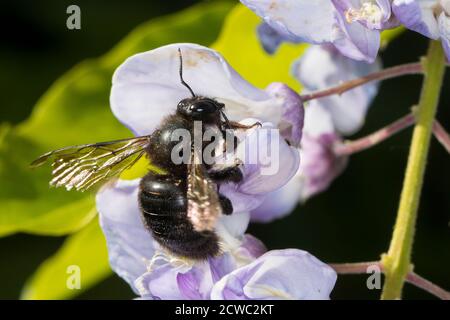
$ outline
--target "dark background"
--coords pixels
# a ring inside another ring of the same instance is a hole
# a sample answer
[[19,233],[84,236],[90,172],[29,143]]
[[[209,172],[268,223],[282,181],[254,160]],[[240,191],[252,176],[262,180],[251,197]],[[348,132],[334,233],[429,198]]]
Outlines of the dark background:
[[[179,10],[198,1],[192,0],[162,1],[105,1],[28,1],[22,0],[2,4],[0,15],[0,89],[0,122],[18,123],[26,118],[37,100],[53,81],[82,59],[99,56],[107,51],[137,25],[151,18]],[[334,182],[329,191],[311,199],[288,217],[270,224],[252,225],[249,232],[260,238],[270,249],[294,247],[309,251],[322,260],[328,262],[351,262],[376,260],[388,247],[395,218],[411,134],[410,129],[378,146],[352,157],[348,169]],[[450,290],[450,229],[450,155],[433,139],[421,202],[413,259],[416,272]],[[25,281],[44,259],[56,252],[64,239],[57,237],[42,237],[20,234],[0,239],[0,299],[17,299]],[[420,93],[421,77],[410,76],[383,83],[369,113],[365,127],[355,138],[369,133],[406,114],[411,106],[417,102]],[[426,52],[427,40],[415,33],[407,32],[394,42],[382,54],[384,66],[416,61]],[[340,276],[331,297],[337,299],[377,299],[381,291],[366,289],[366,276]],[[133,294],[127,285],[118,277],[114,276],[79,296],[86,299],[132,298]],[[447,72],[438,117],[443,125],[450,130],[450,72]],[[65,10],[69,4],[78,4],[82,10],[82,30],[67,31]],[[407,284],[404,297],[411,299],[433,297]]]

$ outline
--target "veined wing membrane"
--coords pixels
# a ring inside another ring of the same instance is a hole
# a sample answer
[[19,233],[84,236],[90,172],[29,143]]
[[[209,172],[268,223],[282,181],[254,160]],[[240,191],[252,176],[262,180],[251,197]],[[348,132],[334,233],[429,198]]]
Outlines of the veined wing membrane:
[[211,180],[204,166],[201,162],[201,151],[193,148],[191,156],[191,161],[188,165],[187,188],[187,215],[194,227],[195,231],[211,231],[215,228],[217,220],[222,213],[222,210],[217,189],[217,185]]
[[145,149],[149,142],[149,136],[142,136],[133,138],[113,141],[90,144],[67,147],[46,153],[34,161],[31,165],[33,167],[41,166],[49,160],[51,160],[53,169],[52,174],[53,178],[50,182],[50,185],[57,187],[65,186],[67,190],[75,189],[80,191],[84,191],[100,182],[105,182],[120,175],[125,170],[134,165],[145,153]]

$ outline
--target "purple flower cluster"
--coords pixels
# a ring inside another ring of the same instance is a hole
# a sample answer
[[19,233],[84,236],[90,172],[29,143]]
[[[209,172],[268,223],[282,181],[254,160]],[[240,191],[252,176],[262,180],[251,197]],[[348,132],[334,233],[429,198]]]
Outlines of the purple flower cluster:
[[[343,143],[343,136],[353,134],[362,127],[369,107],[377,92],[378,83],[370,83],[338,96],[333,96],[311,101],[305,107],[305,122],[300,149],[301,161],[298,171],[292,179],[283,187],[269,194],[261,205],[250,213],[252,221],[261,222],[268,222],[291,213],[298,203],[304,202],[310,197],[327,189],[331,183],[345,168],[348,161],[348,156],[337,155],[334,151],[336,146]],[[329,45],[312,46],[292,65],[292,73],[304,87],[304,92],[313,91],[329,87],[340,82],[360,77],[379,70],[381,66],[379,61],[369,64],[365,62],[353,60],[342,55],[336,49]]]
[[178,47],[183,51],[184,77],[196,94],[211,97],[226,105],[227,116],[232,120],[244,123],[261,122],[263,126],[242,132],[237,147],[238,152],[258,140],[258,145],[269,145],[272,141],[256,134],[260,129],[275,128],[280,132],[277,143],[278,160],[277,171],[269,175],[262,171],[268,160],[256,157],[259,162],[248,164],[244,162],[242,169],[244,180],[239,183],[228,183],[219,186],[220,192],[231,200],[234,209],[232,216],[222,216],[214,229],[220,240],[221,254],[203,261],[194,261],[174,255],[158,245],[141,222],[138,201],[139,179],[130,181],[120,180],[114,187],[101,190],[97,195],[97,207],[100,214],[100,221],[107,240],[111,267],[130,284],[136,294],[145,299],[328,299],[336,279],[336,274],[331,268],[304,251],[293,249],[268,251],[259,240],[245,233],[250,219],[250,212],[260,206],[270,194],[286,185],[298,171],[301,153],[298,148],[301,142],[304,113],[303,105],[299,95],[281,83],[273,83],[264,90],[256,88],[239,76],[216,51],[193,44],[174,44],[130,57],[117,70],[113,78],[111,105],[114,115],[137,135],[151,134],[164,117],[174,112],[178,102],[186,97],[186,90],[178,81]]
[[382,30],[393,28],[402,24],[407,28],[418,32],[431,39],[441,40],[448,59],[450,59],[450,0],[319,0],[315,1],[305,0],[240,0],[243,4],[247,6],[264,20],[258,31],[264,47],[268,52],[273,53],[282,41],[299,42],[305,42],[315,44],[331,44],[345,56],[357,60],[371,62],[375,61],[380,45],[380,34]]

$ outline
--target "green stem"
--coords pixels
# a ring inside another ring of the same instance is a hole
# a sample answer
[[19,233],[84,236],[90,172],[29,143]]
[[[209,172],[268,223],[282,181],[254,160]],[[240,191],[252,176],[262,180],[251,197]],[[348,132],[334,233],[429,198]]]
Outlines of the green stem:
[[417,118],[413,134],[400,202],[394,229],[388,253],[383,256],[382,262],[386,277],[381,299],[400,299],[404,283],[411,268],[411,255],[420,196],[434,120],[439,99],[445,68],[444,54],[440,43],[436,41],[431,41],[427,57],[423,60],[424,72],[425,76],[422,89],[421,96],[417,112]]

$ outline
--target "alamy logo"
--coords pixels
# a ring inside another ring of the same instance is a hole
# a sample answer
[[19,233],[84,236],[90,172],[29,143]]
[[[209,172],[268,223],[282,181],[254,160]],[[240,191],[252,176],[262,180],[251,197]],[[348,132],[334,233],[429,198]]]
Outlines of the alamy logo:
[[[240,163],[246,165],[258,165],[261,169],[261,175],[273,175],[279,172],[279,145],[280,137],[278,129],[268,128],[260,128],[252,132],[244,139],[242,143],[237,144],[235,133],[233,130],[225,130],[225,134],[220,130],[214,127],[203,130],[201,121],[194,121],[193,137],[190,130],[180,128],[173,131],[170,138],[172,142],[178,142],[172,147],[171,154],[171,161],[175,164],[188,164],[192,161],[202,163],[208,165],[220,165],[225,166]],[[196,150],[200,156],[196,158],[192,156],[192,150]]]
[[66,272],[68,275],[66,282],[66,287],[70,290],[77,290],[81,289],[81,270],[79,266],[77,265],[69,265],[66,270]]
[[71,5],[67,7],[66,12],[66,13],[70,15],[68,16],[66,21],[66,25],[69,30],[80,30],[81,28],[81,10],[79,6],[75,5]]
[[381,288],[381,277],[382,273],[381,268],[377,265],[374,264],[367,267],[366,272],[368,274],[372,274],[367,278],[366,283],[366,285],[369,290],[373,290],[375,289],[380,290]]

